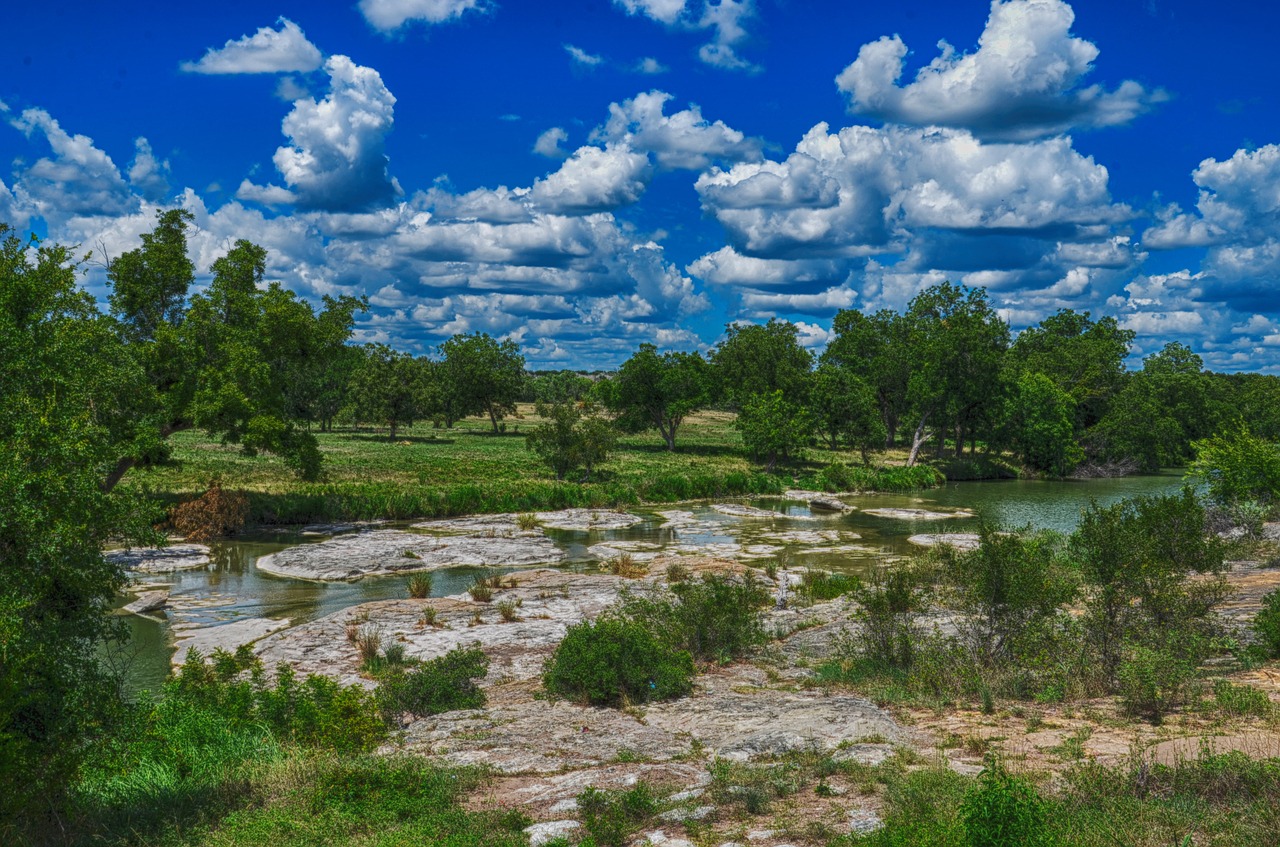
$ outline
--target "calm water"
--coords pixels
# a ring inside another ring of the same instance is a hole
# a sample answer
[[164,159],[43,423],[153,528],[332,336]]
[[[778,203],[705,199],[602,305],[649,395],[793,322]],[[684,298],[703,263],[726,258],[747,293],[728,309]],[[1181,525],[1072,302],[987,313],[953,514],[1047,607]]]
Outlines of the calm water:
[[[171,594],[170,608],[154,617],[127,616],[132,637],[120,656],[130,690],[156,689],[168,673],[175,628],[211,626],[247,617],[308,621],[368,601],[406,597],[405,576],[373,577],[352,583],[318,583],[276,577],[256,571],[255,562],[261,556],[293,545],[323,541],[291,531],[278,531],[248,536],[217,548],[214,562],[204,569],[155,575],[138,581],[167,585]],[[849,572],[863,571],[883,556],[909,552],[907,537],[918,532],[973,532],[975,520],[906,521],[880,518],[857,511],[842,516],[814,515],[801,503],[764,499],[752,504],[779,513],[779,520],[742,519],[721,515],[703,504],[667,506],[652,510],[632,510],[647,520],[629,529],[586,533],[550,530],[546,533],[569,555],[565,568],[587,571],[596,567],[586,550],[590,544],[612,543],[640,550],[659,550],[681,545],[708,547],[714,554],[717,544],[753,548],[759,565],[771,560]],[[943,488],[906,495],[865,495],[849,501],[861,508],[971,508],[1006,526],[1029,526],[1071,532],[1081,512],[1092,500],[1105,505],[1127,497],[1172,492],[1181,484],[1179,473],[1075,482],[1011,481],[955,482]],[[483,569],[454,568],[433,572],[433,596],[462,594]],[[679,510],[692,513],[692,524],[668,529],[658,511]],[[815,538],[780,534],[835,530],[844,535]]]

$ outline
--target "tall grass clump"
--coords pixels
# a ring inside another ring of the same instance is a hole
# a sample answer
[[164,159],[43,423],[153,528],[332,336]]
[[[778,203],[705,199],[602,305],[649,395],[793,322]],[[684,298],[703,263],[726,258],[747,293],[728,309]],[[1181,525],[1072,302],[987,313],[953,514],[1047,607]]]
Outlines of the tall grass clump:
[[410,597],[416,599],[424,599],[430,597],[433,583],[432,577],[430,573],[420,572],[410,576],[407,582],[407,589]]

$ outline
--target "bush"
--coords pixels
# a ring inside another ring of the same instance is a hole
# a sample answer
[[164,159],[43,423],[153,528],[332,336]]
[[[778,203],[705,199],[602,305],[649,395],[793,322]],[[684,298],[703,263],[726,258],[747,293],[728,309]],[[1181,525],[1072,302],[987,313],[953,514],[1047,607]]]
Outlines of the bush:
[[545,420],[526,436],[527,447],[546,463],[560,480],[580,469],[585,471],[584,481],[589,478],[595,466],[606,461],[616,442],[616,432],[608,421],[594,414],[594,408],[589,405],[567,402],[554,404],[537,404],[537,414]]
[[618,609],[621,615],[641,622],[651,633],[675,647],[687,651],[697,661],[725,663],[741,657],[767,639],[761,621],[760,608],[771,601],[771,594],[748,574],[742,581],[715,575],[705,575],[701,578],[669,585],[670,597],[646,598],[632,596],[625,598]]
[[694,671],[692,658],[687,651],[675,648],[656,637],[642,622],[611,614],[593,622],[588,621],[569,627],[565,637],[545,665],[543,676],[544,685],[552,693],[573,700],[598,705],[619,705],[677,697],[689,692]]
[[1134,645],[1130,645],[1119,667],[1118,674],[1119,691],[1123,705],[1130,713],[1144,715],[1158,724],[1170,709],[1184,702],[1189,684],[1195,676],[1195,665],[1168,649]]
[[873,573],[871,584],[854,594],[862,607],[855,617],[861,625],[852,645],[852,651],[862,656],[878,669],[910,669],[915,658],[921,633],[914,619],[920,605],[920,599],[917,595],[914,575],[906,569],[896,569],[885,572],[879,570]]
[[173,507],[169,514],[170,524],[189,541],[195,543],[205,543],[214,539],[231,535],[243,528],[250,512],[248,499],[244,493],[224,491],[218,481],[213,481],[206,492],[199,497]]
[[1267,718],[1273,714],[1274,708],[1270,700],[1264,691],[1247,685],[1235,685],[1226,680],[1219,680],[1214,687],[1215,701],[1220,711],[1230,716],[1242,717],[1251,716]]
[[1280,494],[1280,446],[1253,435],[1243,423],[1238,423],[1234,428],[1192,444],[1196,456],[1188,472],[1189,476],[1206,484],[1210,498],[1213,502],[1223,505],[1249,501],[1270,505]]
[[979,777],[977,786],[967,794],[960,809],[969,847],[1043,847],[1052,843],[1048,830],[1048,818],[1046,804],[1033,785],[1009,774],[997,763],[988,764]]
[[626,791],[610,791],[589,787],[577,797],[578,807],[583,826],[597,847],[623,847],[628,837],[656,814],[658,805],[652,791],[646,783],[641,782]]
[[488,671],[489,659],[479,648],[464,649],[456,648],[447,654],[406,669],[391,668],[384,675],[377,693],[381,710],[388,720],[394,720],[406,712],[416,716],[426,716],[454,710],[481,708],[486,702],[485,695],[476,684],[476,680],[483,678]]
[[812,569],[806,569],[801,575],[801,583],[799,587],[799,591],[815,601],[828,600],[856,592],[861,588],[861,581],[855,576]]
[[1280,589],[1275,589],[1265,595],[1262,599],[1261,608],[1253,622],[1252,628],[1268,658],[1280,658]]

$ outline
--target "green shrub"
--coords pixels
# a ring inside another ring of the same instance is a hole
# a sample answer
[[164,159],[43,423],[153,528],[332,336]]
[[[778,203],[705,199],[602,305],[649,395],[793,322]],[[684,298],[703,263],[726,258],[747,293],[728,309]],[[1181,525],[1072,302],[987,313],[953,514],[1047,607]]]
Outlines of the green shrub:
[[408,668],[392,668],[383,675],[378,691],[378,701],[384,715],[391,721],[406,712],[416,716],[431,715],[454,710],[480,708],[487,700],[475,682],[487,673],[489,660],[482,650],[456,648],[447,654]]
[[1261,608],[1253,622],[1252,628],[1258,638],[1260,645],[1268,658],[1280,658],[1280,589],[1276,589],[1267,593],[1262,599]]
[[616,705],[677,697],[689,692],[694,671],[692,658],[687,651],[675,648],[658,638],[642,622],[610,614],[594,622],[588,621],[572,626],[545,665],[543,679],[545,687],[556,695],[597,705]]
[[759,610],[772,599],[770,593],[749,575],[741,581],[719,575],[705,575],[699,579],[669,585],[670,596],[656,597],[627,596],[620,605],[619,615],[641,622],[654,636],[688,652],[695,660],[723,663],[739,658],[767,640]]
[[597,847],[623,847],[628,837],[655,815],[658,809],[658,803],[649,786],[645,782],[640,782],[626,791],[610,791],[589,787],[577,797],[578,807],[583,826]]
[[1189,684],[1195,676],[1196,666],[1167,648],[1155,648],[1131,644],[1125,653],[1118,671],[1119,691],[1123,705],[1130,713],[1146,716],[1158,724],[1170,709],[1185,701]]
[[968,847],[1043,847],[1052,843],[1048,827],[1047,805],[1033,785],[1009,774],[997,762],[988,764],[978,779],[978,783],[965,797],[961,809]]
[[775,764],[751,764],[734,762],[724,759],[718,759],[710,765],[711,782],[709,788],[711,797],[717,804],[726,806],[737,805],[750,815],[767,814],[773,801],[797,793],[801,785],[802,774],[796,762],[783,762]]
[[921,633],[915,621],[915,613],[919,611],[920,599],[917,594],[914,575],[909,570],[899,568],[887,571],[874,571],[870,584],[856,592],[855,596],[861,606],[856,616],[860,626],[854,641],[845,650],[865,658],[872,666],[882,669],[910,669],[915,658]]
[[856,576],[834,573],[813,569],[806,569],[801,575],[801,583],[799,587],[799,592],[816,601],[834,599],[838,597],[858,591],[861,587],[861,582]]
[[1270,717],[1275,710],[1265,691],[1246,685],[1235,685],[1226,680],[1220,680],[1215,684],[1214,693],[1217,707],[1225,714],[1238,717],[1253,716],[1264,718]]

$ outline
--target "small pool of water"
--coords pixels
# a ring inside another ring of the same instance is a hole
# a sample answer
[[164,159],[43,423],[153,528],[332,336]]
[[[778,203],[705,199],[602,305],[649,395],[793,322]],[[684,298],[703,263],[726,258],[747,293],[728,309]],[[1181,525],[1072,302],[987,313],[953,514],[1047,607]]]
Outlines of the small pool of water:
[[[843,515],[811,513],[806,504],[770,498],[752,500],[753,506],[777,512],[778,519],[740,518],[719,514],[707,504],[680,504],[630,511],[646,520],[627,529],[586,532],[547,530],[547,535],[569,556],[563,568],[594,571],[599,566],[586,549],[593,544],[613,544],[654,553],[682,546],[705,549],[710,553],[735,548],[761,567],[770,560],[858,574],[886,556],[906,554],[914,549],[906,539],[917,532],[973,532],[975,519],[908,521],[871,516],[861,510],[879,508],[972,509],[1005,526],[1025,526],[1071,532],[1078,522],[1080,511],[1095,501],[1103,506],[1131,496],[1171,493],[1181,485],[1180,473],[1114,479],[1053,482],[1014,480],[951,483],[942,488],[904,495],[865,495],[849,499],[859,510]],[[132,638],[112,658],[122,663],[129,691],[156,690],[169,672],[175,628],[216,625],[246,618],[287,619],[296,624],[319,618],[357,604],[407,596],[405,576],[370,577],[356,582],[322,583],[273,576],[256,570],[257,558],[298,544],[317,543],[325,539],[303,536],[297,529],[264,531],[217,546],[212,564],[202,569],[137,577],[137,581],[166,586],[170,592],[171,608],[153,617],[130,615],[124,620]],[[432,596],[463,594],[479,574],[512,570],[463,567],[432,572]],[[658,512],[688,512],[684,521],[670,521]],[[823,537],[803,535],[817,530]]]

